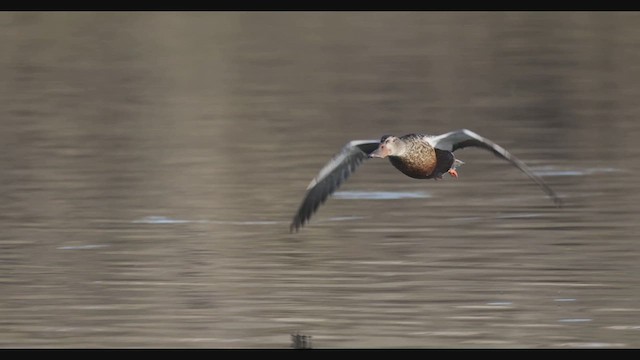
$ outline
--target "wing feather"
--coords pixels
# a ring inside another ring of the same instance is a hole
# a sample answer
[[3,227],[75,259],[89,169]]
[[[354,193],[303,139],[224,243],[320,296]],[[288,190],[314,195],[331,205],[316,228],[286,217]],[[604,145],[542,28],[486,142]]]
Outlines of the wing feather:
[[485,149],[492,152],[497,156],[508,161],[523,172],[543,189],[543,190],[559,207],[561,204],[561,200],[553,190],[538,176],[523,162],[514,156],[505,149],[492,141],[468,129],[461,129],[436,136],[428,137],[426,139],[432,146],[443,150],[454,151],[467,147],[477,147]]
[[348,143],[321,169],[316,177],[309,184],[304,198],[290,225],[290,232],[297,231],[316,211],[321,204],[325,202],[329,195],[336,191],[341,184],[361,165],[364,160],[368,159],[368,155],[376,149],[379,145],[379,140],[355,140]]

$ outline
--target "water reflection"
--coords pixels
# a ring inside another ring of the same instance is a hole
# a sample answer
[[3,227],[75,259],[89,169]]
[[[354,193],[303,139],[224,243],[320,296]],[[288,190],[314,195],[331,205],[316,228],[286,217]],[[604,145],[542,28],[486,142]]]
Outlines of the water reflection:
[[[312,336],[314,348],[345,347],[635,347],[639,345],[638,214],[639,127],[640,23],[638,13],[376,13],[235,13],[0,13],[3,130],[0,134],[0,225],[0,347],[288,347],[294,332]],[[435,134],[466,127],[488,136],[531,165],[566,200],[564,209],[555,208],[523,175],[483,151],[461,150],[465,165],[458,181],[409,181],[383,162],[373,162],[359,170],[299,234],[288,234],[288,225],[306,186],[321,164],[348,140],[415,131]]]

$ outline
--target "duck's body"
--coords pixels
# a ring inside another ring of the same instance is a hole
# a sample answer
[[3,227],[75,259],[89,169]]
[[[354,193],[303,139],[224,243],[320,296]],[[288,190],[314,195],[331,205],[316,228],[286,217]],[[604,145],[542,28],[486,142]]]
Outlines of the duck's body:
[[343,147],[342,151],[326,164],[308,186],[306,195],[291,224],[291,231],[299,229],[311,216],[317,209],[366,158],[383,158],[388,157],[392,165],[407,176],[418,179],[441,179],[444,173],[448,173],[454,177],[458,177],[456,168],[464,162],[455,158],[453,152],[458,149],[470,146],[483,148],[508,161],[525,173],[545,191],[559,205],[560,200],[552,189],[548,186],[523,163],[500,146],[485,138],[467,129],[463,129],[436,136],[410,134],[399,137],[385,135],[379,140],[355,140],[348,143]]
[[[440,179],[444,173],[449,172],[452,168],[455,161],[455,157],[451,151],[438,149],[432,146],[426,139],[426,135],[408,134],[396,139],[403,142],[406,148],[402,154],[394,155],[388,155],[391,164],[404,174],[412,178],[419,179]],[[382,139],[381,143],[388,139],[393,139],[393,137],[389,136]]]
[[[405,144],[406,150],[402,155],[389,155],[389,159],[391,164],[407,176],[417,179],[427,179],[432,177],[438,165],[438,158],[435,149],[429,144],[421,139],[421,136],[414,134],[410,134],[397,138]],[[392,138],[388,136],[386,139]]]

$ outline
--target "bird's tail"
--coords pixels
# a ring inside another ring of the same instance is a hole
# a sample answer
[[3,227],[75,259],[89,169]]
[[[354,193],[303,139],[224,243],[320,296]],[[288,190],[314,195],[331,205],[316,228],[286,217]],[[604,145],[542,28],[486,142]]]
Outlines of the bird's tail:
[[455,170],[456,169],[462,165],[466,163],[458,159],[454,159],[454,163],[453,163],[451,168]]

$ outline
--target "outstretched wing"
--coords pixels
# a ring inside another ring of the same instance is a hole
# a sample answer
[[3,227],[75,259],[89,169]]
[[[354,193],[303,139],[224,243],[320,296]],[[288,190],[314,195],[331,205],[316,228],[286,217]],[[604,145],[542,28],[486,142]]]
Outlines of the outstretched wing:
[[466,129],[462,129],[436,136],[428,137],[425,139],[434,147],[444,150],[453,151],[470,146],[483,148],[492,152],[497,156],[506,160],[518,168],[527,175],[543,189],[553,200],[559,207],[561,204],[561,200],[554,191],[523,162],[514,156],[502,147],[470,130]]
[[379,146],[379,140],[355,140],[346,144],[339,153],[334,156],[320,171],[316,177],[309,184],[304,198],[290,226],[290,232],[296,231],[308,220],[321,204],[325,202],[328,196],[332,194],[356,169],[368,156],[372,152]]

